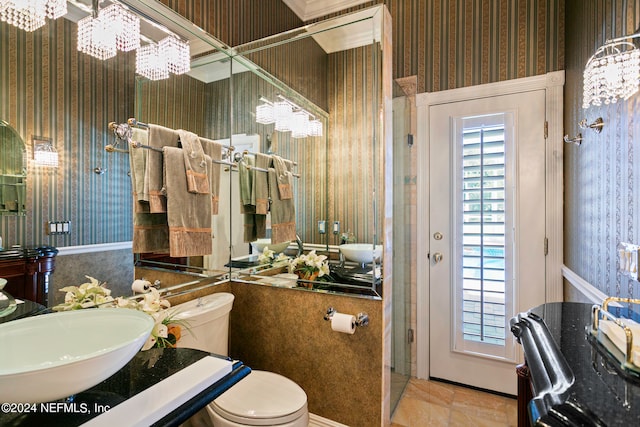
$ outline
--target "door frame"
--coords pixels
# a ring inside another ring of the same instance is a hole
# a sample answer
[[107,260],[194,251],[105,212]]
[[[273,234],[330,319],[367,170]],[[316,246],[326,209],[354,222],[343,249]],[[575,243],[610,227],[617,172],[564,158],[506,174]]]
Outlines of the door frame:
[[546,271],[545,302],[563,301],[563,291],[562,269],[563,263],[563,88],[565,79],[564,71],[556,71],[543,75],[430,93],[423,93],[416,95],[416,100],[418,124],[416,136],[417,154],[417,216],[419,220],[417,226],[417,274],[418,280],[416,294],[416,348],[417,352],[416,369],[416,377],[424,379],[429,378],[429,264],[428,260],[430,235],[429,220],[429,129],[430,123],[429,108],[434,105],[545,89],[545,111],[547,126],[546,134],[545,173],[546,178],[545,187],[546,194],[545,233],[548,240],[548,250],[546,258]]

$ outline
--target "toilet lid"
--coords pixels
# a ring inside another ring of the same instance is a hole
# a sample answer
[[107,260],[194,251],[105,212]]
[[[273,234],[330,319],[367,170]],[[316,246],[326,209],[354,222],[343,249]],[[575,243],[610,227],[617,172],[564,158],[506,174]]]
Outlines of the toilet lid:
[[262,425],[266,422],[271,423],[275,421],[282,423],[291,422],[307,412],[307,396],[303,389],[294,382],[284,376],[271,372],[254,370],[248,375],[212,402],[211,408],[225,419],[243,424],[254,425]]

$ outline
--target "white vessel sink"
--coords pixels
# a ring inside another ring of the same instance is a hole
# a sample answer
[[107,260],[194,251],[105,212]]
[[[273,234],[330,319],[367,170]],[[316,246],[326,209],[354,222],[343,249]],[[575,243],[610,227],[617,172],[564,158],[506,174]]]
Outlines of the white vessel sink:
[[99,383],[112,375],[125,365],[140,349],[150,334],[154,325],[152,317],[145,313],[136,310],[120,308],[104,308],[62,312],[36,316],[0,324],[0,402],[17,403],[39,403],[61,399],[85,390]]
[[382,245],[376,245],[375,248],[372,244],[362,243],[356,243],[352,244],[345,244],[338,246],[339,250],[347,260],[357,262],[363,264],[371,263],[375,260],[379,260],[382,254]]
[[260,253],[262,253],[265,247],[267,247],[275,253],[277,254],[282,252],[289,246],[290,242],[284,242],[275,244],[271,244],[271,239],[267,238],[262,238],[250,243],[254,250]]

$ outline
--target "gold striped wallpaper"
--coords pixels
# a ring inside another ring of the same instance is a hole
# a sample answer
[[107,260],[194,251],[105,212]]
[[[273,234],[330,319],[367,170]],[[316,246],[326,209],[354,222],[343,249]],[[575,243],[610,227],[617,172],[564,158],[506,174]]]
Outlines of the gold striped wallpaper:
[[[27,186],[27,217],[0,217],[0,233],[6,246],[48,244],[58,246],[67,246],[124,241],[131,239],[130,204],[122,204],[130,195],[130,185],[127,181],[128,159],[123,156],[107,156],[102,147],[112,142],[108,130],[109,121],[123,121],[133,113],[135,93],[132,67],[134,54],[120,54],[115,58],[102,63],[76,51],[76,25],[59,18],[31,34],[4,23],[0,23],[0,118],[11,124],[26,143],[28,159],[32,158],[32,135],[51,138],[60,156],[60,165],[57,169],[35,166],[29,159]],[[71,220],[71,234],[53,237],[45,234],[46,221]],[[98,175],[92,171],[97,167],[107,168],[106,174]]]
[[[51,136],[61,155],[62,167],[55,170],[30,168],[28,202],[33,212],[24,220],[11,217],[0,219],[0,232],[7,243],[33,244],[46,243],[62,246],[129,240],[131,231],[122,225],[131,213],[118,202],[125,196],[127,159],[121,155],[107,155],[100,148],[111,141],[105,125],[111,120],[122,121],[134,115],[134,75],[131,69],[133,55],[119,54],[116,59],[101,63],[75,52],[74,25],[57,19],[31,35],[0,23],[0,117],[13,125],[31,148],[31,135]],[[418,91],[432,91],[538,74],[564,68],[564,0],[386,0],[393,19],[394,77],[418,75]],[[279,0],[249,1],[161,0],[231,46],[236,45],[300,26],[300,20]],[[368,136],[361,124],[352,122],[350,116],[336,109],[341,103],[355,109],[363,103],[361,89],[366,87],[366,80],[352,82],[321,78],[322,74],[338,73],[341,66],[336,62],[322,66],[307,65],[298,73],[301,61],[292,61],[289,72],[272,71],[297,90],[308,85],[308,80],[296,81],[293,75],[316,71],[313,99],[332,113],[330,163],[335,163],[334,170],[346,170],[358,162],[343,153],[349,149],[341,144],[364,144]],[[356,212],[355,204],[362,204],[357,188],[347,190],[335,179],[329,189],[334,207],[326,220],[357,221],[342,215],[347,212]],[[72,220],[72,234],[51,239],[44,234],[45,221],[63,219]],[[374,219],[358,219],[357,233],[364,233]],[[97,176],[92,171],[95,166],[107,167],[107,174]],[[369,158],[372,154],[360,151],[358,155]],[[357,53],[346,52],[344,61]],[[353,84],[358,90],[351,91],[346,87]],[[270,57],[263,55],[266,68]],[[373,0],[362,7],[379,3]],[[275,65],[285,66],[286,60]]]
[[[588,60],[606,40],[635,33],[640,25],[640,0],[589,1],[566,0],[567,22],[565,104],[565,132],[573,137],[580,131],[584,138],[580,146],[565,144],[564,153],[565,212],[564,264],[606,295],[640,299],[640,288],[637,281],[617,272],[617,246],[619,242],[640,243],[640,164],[637,160],[640,152],[640,115],[640,94],[636,93],[627,101],[621,100],[614,104],[582,109],[583,70]],[[578,128],[578,122],[585,118],[590,123],[599,117],[603,118],[604,126],[600,134]]]

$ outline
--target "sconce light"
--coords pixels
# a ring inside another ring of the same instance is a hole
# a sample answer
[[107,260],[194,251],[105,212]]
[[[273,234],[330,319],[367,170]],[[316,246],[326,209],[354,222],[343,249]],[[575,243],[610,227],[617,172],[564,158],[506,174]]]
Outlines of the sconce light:
[[31,32],[45,25],[45,18],[56,19],[67,13],[67,0],[0,0],[0,20],[8,23],[26,31]]
[[309,136],[322,136],[323,130],[322,122],[310,113],[288,99],[281,95],[278,95],[279,101],[272,102],[263,97],[260,97],[261,104],[256,107],[256,122],[262,124],[271,124],[275,123],[275,130],[282,132],[292,131],[292,138],[305,138]]
[[33,136],[33,146],[34,160],[37,165],[53,167],[58,167],[58,154],[50,139],[39,137]]
[[152,43],[148,44],[137,49],[136,54],[136,73],[151,80],[157,80],[169,78],[169,73],[178,74],[184,74],[190,70],[190,48],[188,42],[183,41],[173,34],[161,40],[158,44]]
[[640,62],[640,50],[632,43],[626,40],[640,37],[640,33],[609,40],[595,52],[593,56],[587,61],[583,76],[583,108],[585,109],[592,105],[597,106],[604,104],[616,103],[618,99],[627,99],[639,90]]

